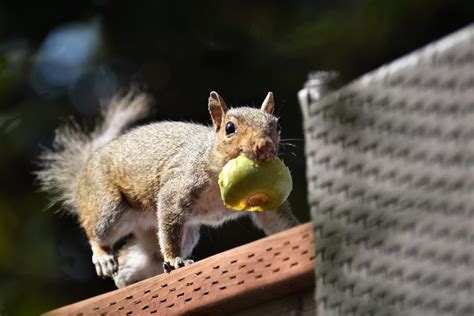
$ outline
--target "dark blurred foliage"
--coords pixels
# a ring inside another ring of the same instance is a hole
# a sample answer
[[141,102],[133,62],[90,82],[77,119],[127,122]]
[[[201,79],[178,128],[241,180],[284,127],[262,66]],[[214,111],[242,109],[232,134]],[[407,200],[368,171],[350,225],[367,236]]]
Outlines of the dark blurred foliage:
[[[193,2],[167,1],[21,1],[1,0],[0,8],[0,315],[34,314],[113,289],[112,281],[98,279],[94,274],[87,240],[74,219],[57,212],[57,205],[47,210],[48,196],[39,192],[31,172],[36,168],[33,162],[43,146],[50,146],[54,129],[70,116],[90,124],[97,113],[100,101],[133,84],[141,85],[156,98],[156,119],[191,120],[208,124],[207,99],[209,91],[218,90],[229,104],[258,106],[269,90],[274,91],[285,138],[292,138],[296,148],[284,151],[284,159],[293,172],[295,187],[290,199],[297,215],[303,222],[309,220],[306,203],[303,147],[302,122],[296,95],[311,70],[334,69],[340,72],[342,81],[348,81],[378,66],[470,23],[474,17],[474,1],[401,0],[395,1],[356,0],[342,1],[197,1]],[[227,224],[220,230],[203,229],[202,240],[193,255],[199,259],[263,236],[247,220]]]

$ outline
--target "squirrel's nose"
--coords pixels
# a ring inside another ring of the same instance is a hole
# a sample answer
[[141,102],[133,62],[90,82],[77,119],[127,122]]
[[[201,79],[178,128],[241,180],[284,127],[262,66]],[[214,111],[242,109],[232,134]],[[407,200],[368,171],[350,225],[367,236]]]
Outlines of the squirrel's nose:
[[256,155],[257,160],[260,161],[265,161],[275,156],[275,146],[273,142],[269,139],[258,139],[255,143],[254,148],[253,148]]

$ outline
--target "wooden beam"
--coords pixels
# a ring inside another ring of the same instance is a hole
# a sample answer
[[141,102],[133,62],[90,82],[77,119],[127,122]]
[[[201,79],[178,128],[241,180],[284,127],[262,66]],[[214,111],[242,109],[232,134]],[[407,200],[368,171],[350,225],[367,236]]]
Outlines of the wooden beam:
[[252,306],[248,308],[230,313],[234,316],[276,315],[280,315],[315,316],[316,307],[315,300],[315,288],[311,288],[300,292],[283,297],[277,298],[273,300]]
[[99,314],[116,315],[149,314],[153,315],[193,313],[218,314],[235,311],[314,287],[315,250],[312,225],[308,223],[227,251],[205,259],[183,268],[145,280],[129,286],[48,312],[46,315],[80,315]]

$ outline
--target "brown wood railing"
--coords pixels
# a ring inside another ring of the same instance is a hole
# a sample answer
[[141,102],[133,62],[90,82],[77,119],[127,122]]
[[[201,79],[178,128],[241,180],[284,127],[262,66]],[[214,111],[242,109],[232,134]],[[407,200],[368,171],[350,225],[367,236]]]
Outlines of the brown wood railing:
[[47,315],[125,315],[148,314],[155,315],[192,313],[205,314],[220,314],[236,311],[285,296],[311,289],[314,285],[315,252],[312,225],[308,223],[224,252],[205,259],[183,268],[142,281],[132,285],[48,312]]

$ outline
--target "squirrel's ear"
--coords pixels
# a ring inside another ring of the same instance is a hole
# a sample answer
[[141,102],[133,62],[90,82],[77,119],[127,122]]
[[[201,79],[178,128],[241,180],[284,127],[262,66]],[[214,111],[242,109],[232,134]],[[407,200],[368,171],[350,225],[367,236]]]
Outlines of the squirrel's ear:
[[261,110],[270,114],[272,114],[274,109],[274,104],[273,93],[269,91],[265,99],[262,104],[261,109]]
[[213,125],[215,130],[218,131],[222,123],[223,118],[228,109],[226,104],[222,98],[217,92],[213,91],[210,94],[208,101],[208,108],[212,119]]

